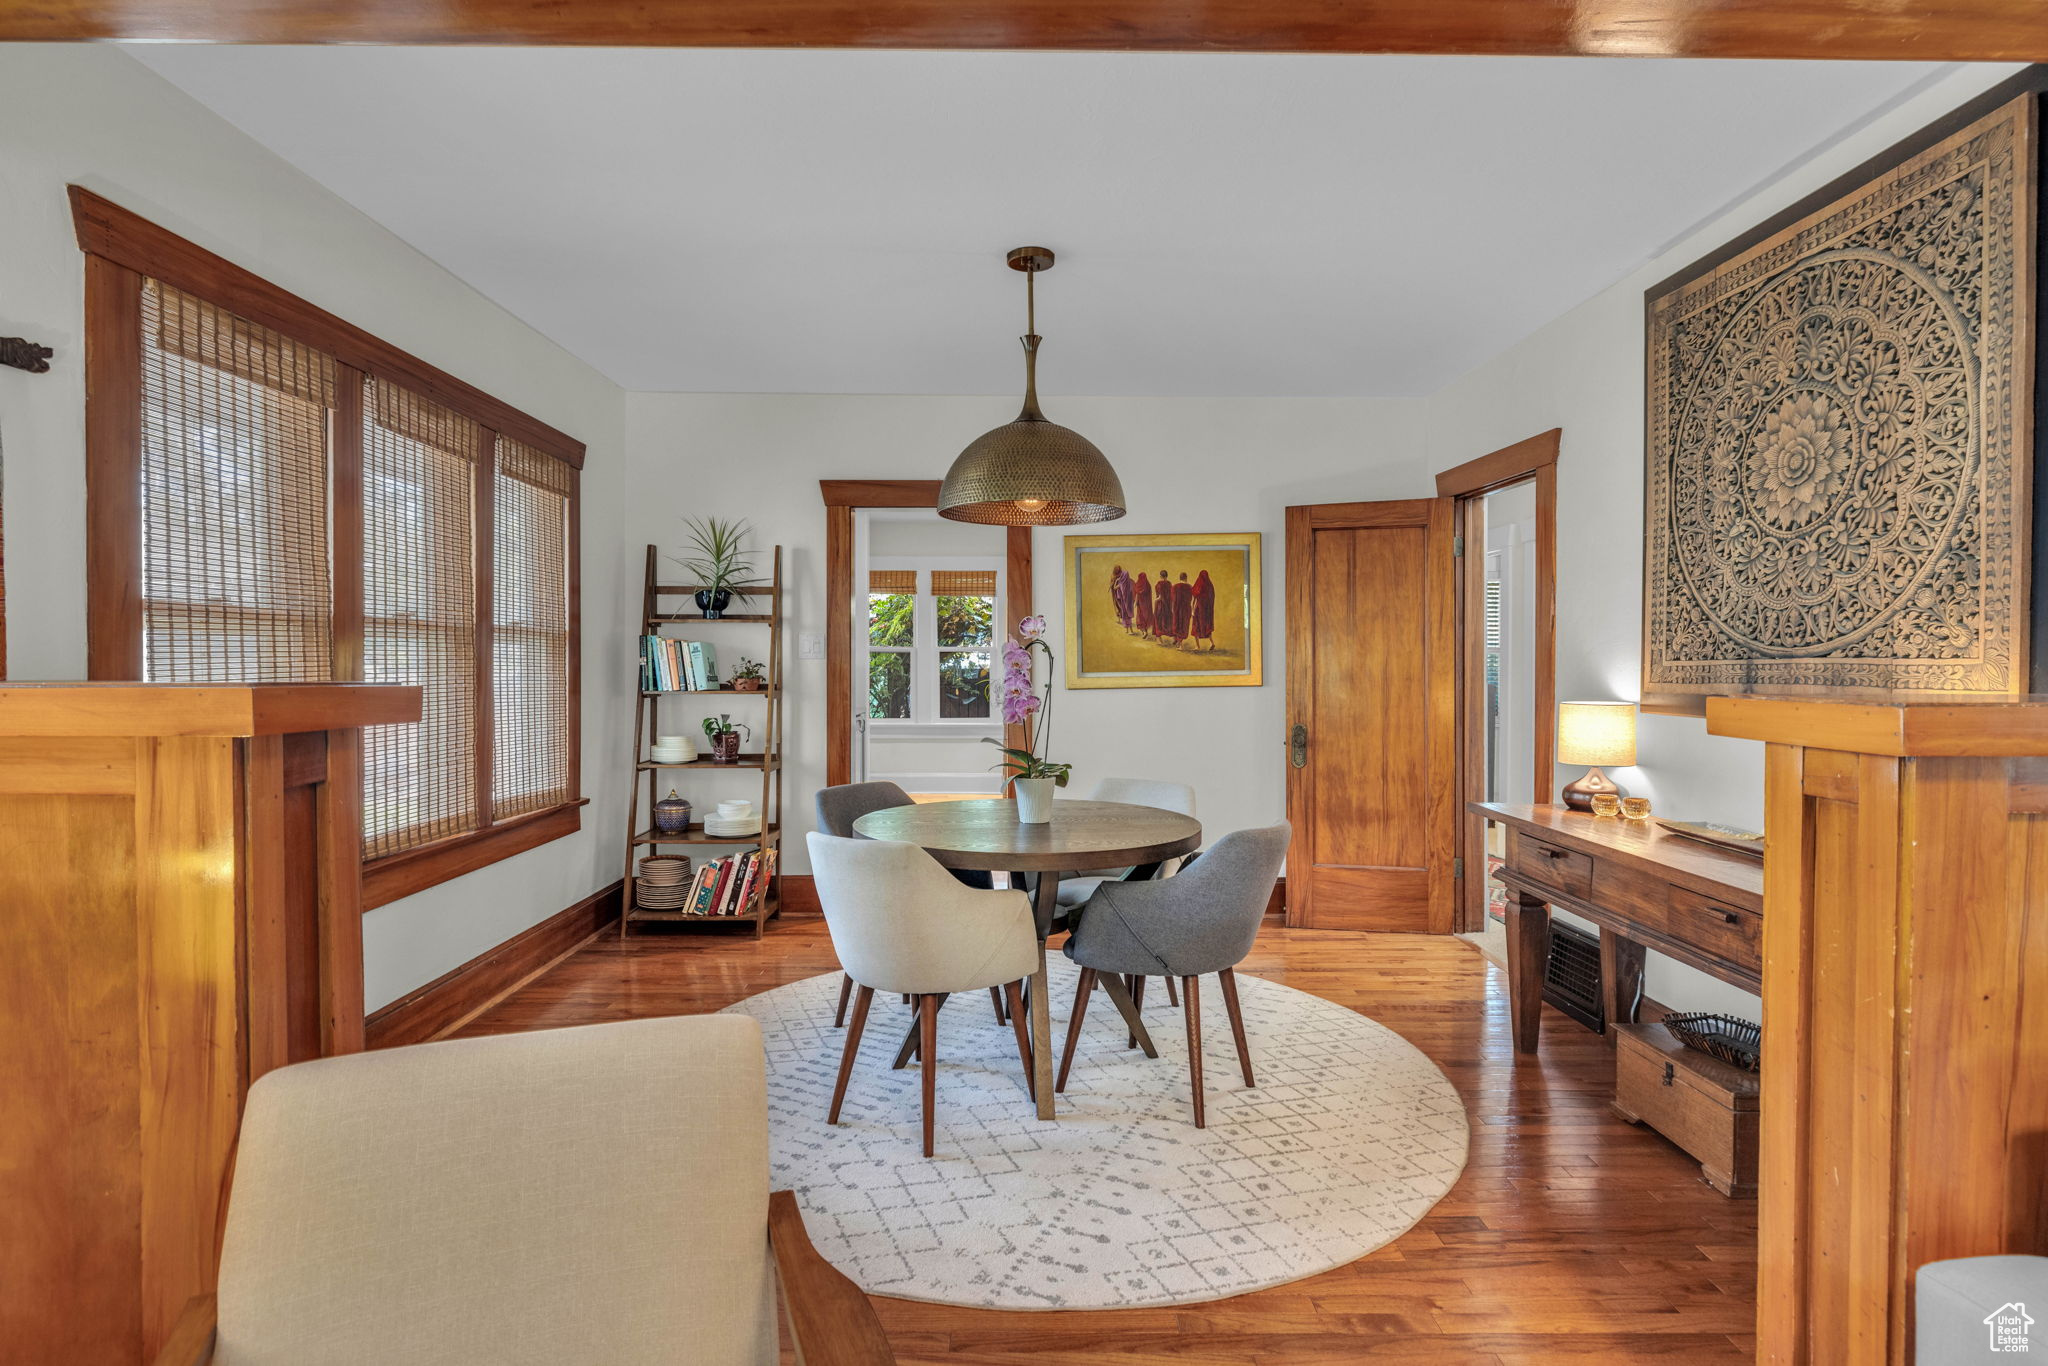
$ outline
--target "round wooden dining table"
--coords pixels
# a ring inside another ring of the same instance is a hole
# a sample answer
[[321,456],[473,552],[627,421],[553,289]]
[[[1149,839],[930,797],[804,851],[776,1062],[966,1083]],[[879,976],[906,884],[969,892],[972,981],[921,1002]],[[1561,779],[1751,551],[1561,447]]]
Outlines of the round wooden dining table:
[[[1119,803],[1055,799],[1048,823],[1026,825],[1017,819],[1017,804],[1004,798],[918,803],[872,812],[853,822],[858,837],[918,844],[946,868],[1011,872],[1014,886],[1022,884],[1024,874],[1037,874],[1034,913],[1039,944],[1039,966],[1030,983],[1028,1009],[1032,1050],[1032,1088],[1040,1119],[1055,1118],[1045,940],[1064,926],[1057,900],[1061,877],[1096,869],[1132,867],[1139,876],[1163,861],[1193,852],[1201,845],[1201,825],[1192,817],[1160,808]],[[1099,980],[1149,1057],[1157,1055],[1129,993],[1115,974],[1103,974]],[[914,1041],[907,1039],[897,1065],[907,1060]]]

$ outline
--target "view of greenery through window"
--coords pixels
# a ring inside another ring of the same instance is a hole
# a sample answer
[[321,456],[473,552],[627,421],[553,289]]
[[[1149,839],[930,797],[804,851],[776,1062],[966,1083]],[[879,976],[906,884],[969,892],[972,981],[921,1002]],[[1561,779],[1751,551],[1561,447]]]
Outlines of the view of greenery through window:
[[[939,719],[984,719],[991,716],[991,668],[995,599],[988,595],[943,595],[935,600]],[[916,595],[908,593],[870,594],[869,641],[870,645],[869,714],[874,719],[911,719],[913,652],[916,645]]]

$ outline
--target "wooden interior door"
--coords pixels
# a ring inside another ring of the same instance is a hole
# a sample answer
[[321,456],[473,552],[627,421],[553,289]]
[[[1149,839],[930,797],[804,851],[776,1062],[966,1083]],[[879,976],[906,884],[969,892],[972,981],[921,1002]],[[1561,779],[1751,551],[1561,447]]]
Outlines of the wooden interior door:
[[1287,875],[1287,922],[1301,927],[1442,933],[1454,929],[1457,824],[1455,583],[1452,498],[1289,507],[1286,516],[1288,807],[1295,834]]

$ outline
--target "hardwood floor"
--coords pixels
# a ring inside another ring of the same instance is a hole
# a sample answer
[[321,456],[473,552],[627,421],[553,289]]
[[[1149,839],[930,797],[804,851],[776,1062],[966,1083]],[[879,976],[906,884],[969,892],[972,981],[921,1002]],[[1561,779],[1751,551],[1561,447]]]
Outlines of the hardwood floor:
[[[877,1299],[876,1305],[901,1362],[1009,1366],[1088,1361],[1276,1366],[1382,1360],[1492,1366],[1531,1363],[1733,1363],[1753,1360],[1755,1202],[1724,1199],[1700,1180],[1698,1165],[1656,1134],[1627,1125],[1606,1111],[1613,1071],[1608,1044],[1546,1006],[1540,1056],[1516,1063],[1509,1035],[1504,974],[1456,938],[1287,929],[1272,921],[1242,969],[1353,1007],[1394,1029],[1430,1055],[1464,1095],[1473,1131],[1467,1169],[1450,1194],[1413,1230],[1368,1258],[1308,1280],[1211,1304],[1150,1310],[1025,1314]],[[772,925],[766,938],[600,939],[474,1022],[463,1033],[492,1033],[716,1009],[761,990],[837,967],[821,918],[796,916]]]

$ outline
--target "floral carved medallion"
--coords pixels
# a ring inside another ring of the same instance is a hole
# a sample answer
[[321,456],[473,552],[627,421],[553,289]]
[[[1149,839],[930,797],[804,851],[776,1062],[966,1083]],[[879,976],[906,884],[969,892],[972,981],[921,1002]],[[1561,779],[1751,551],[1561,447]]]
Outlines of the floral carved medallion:
[[1699,712],[1706,694],[1772,689],[2008,692],[2024,690],[2028,595],[2024,567],[2032,443],[2019,422],[2033,373],[2024,320],[2031,307],[2032,115],[2025,97],[1889,171],[1859,191],[1724,261],[1660,287],[1649,296],[1644,704],[1660,709]]

